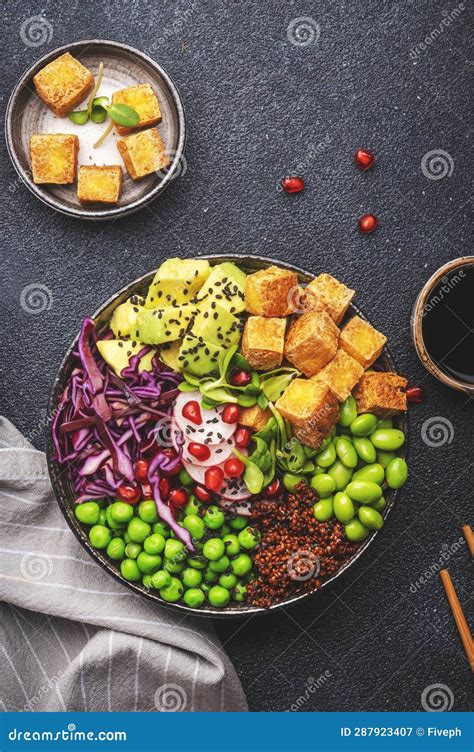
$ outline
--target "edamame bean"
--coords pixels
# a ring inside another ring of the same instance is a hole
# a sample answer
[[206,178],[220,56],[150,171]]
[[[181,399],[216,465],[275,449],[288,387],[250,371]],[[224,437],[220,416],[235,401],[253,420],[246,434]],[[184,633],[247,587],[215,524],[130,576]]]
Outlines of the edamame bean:
[[160,568],[162,561],[161,556],[148,554],[146,551],[141,551],[136,560],[138,567],[143,574],[152,574]]
[[327,470],[327,474],[332,477],[336,485],[336,490],[339,491],[343,490],[349,482],[352,475],[352,471],[345,467],[339,459]]
[[236,586],[238,581],[236,576],[232,573],[223,573],[219,578],[219,584],[229,590]]
[[230,520],[229,524],[232,529],[237,530],[241,530],[246,527],[247,523],[247,519],[243,516],[239,515],[237,515],[232,519]]
[[310,483],[310,485],[317,493],[321,500],[322,499],[329,497],[333,494],[336,489],[336,484],[332,476],[331,476],[326,473],[320,473],[322,474],[317,474],[312,477]]
[[75,508],[75,515],[78,520],[84,524],[93,525],[97,524],[99,520],[100,512],[101,511],[99,506],[95,501],[91,501],[78,504]]
[[372,433],[376,428],[378,421],[377,417],[370,413],[366,413],[361,415],[354,419],[350,425],[350,429],[353,435],[360,437],[365,437]]
[[354,447],[359,457],[365,462],[371,464],[375,462],[377,457],[376,450],[374,446],[371,442],[369,438],[365,437],[354,437],[353,442]]
[[405,435],[401,430],[388,428],[386,429],[377,429],[371,434],[370,439],[377,449],[387,451],[394,451],[400,448],[405,443]]
[[376,509],[379,512],[383,512],[386,506],[386,502],[383,496],[379,499],[379,500],[372,504],[372,508]]
[[231,568],[233,573],[239,577],[243,577],[251,571],[252,567],[252,561],[249,555],[245,553],[240,553],[236,558],[231,561]]
[[170,529],[167,524],[161,521],[159,521],[152,526],[153,533],[157,533],[161,535],[166,539],[170,537]]
[[247,550],[250,550],[256,547],[259,543],[261,539],[261,534],[256,528],[248,526],[238,534],[238,541],[241,547]]
[[126,543],[125,552],[125,557],[132,559],[136,559],[142,550],[142,545],[132,542]]
[[225,546],[223,541],[219,538],[212,538],[205,542],[203,549],[203,555],[210,561],[216,561],[224,555],[225,551]]
[[336,453],[341,462],[348,468],[353,469],[357,466],[358,460],[358,455],[351,441],[345,437],[340,437],[336,439]]
[[109,506],[107,510],[112,518],[114,522],[120,525],[125,525],[132,519],[134,512],[133,506],[124,502],[116,501]]
[[183,594],[184,590],[183,586],[179,579],[171,577],[170,583],[159,591],[160,597],[167,602],[174,602],[178,601]]
[[374,463],[361,468],[354,473],[351,480],[355,481],[357,480],[364,481],[371,481],[379,485],[382,485],[385,475],[384,469],[379,463]]
[[207,509],[203,519],[208,528],[215,530],[219,528],[224,524],[225,520],[225,516],[223,512],[219,507],[215,505],[210,505]]
[[394,458],[388,463],[386,470],[386,478],[388,486],[393,489],[401,488],[406,482],[408,475],[408,468],[404,459],[400,458]]
[[146,522],[142,520],[138,517],[133,517],[128,524],[127,531],[132,541],[138,543],[142,543],[145,539],[151,532],[151,526]]
[[92,546],[97,549],[106,549],[110,542],[112,537],[109,528],[103,525],[97,524],[92,527],[89,532],[89,540]]
[[182,580],[184,584],[187,588],[193,588],[199,586],[202,581],[203,576],[201,572],[193,568],[189,567],[182,570]]
[[232,533],[225,535],[222,539],[225,546],[225,550],[226,554],[230,557],[235,556],[241,551],[239,541],[237,536]]
[[138,514],[141,520],[152,525],[158,521],[158,515],[156,507],[155,502],[151,500],[147,500],[141,502],[138,507]]
[[219,585],[216,585],[209,590],[208,597],[209,603],[215,607],[221,608],[226,606],[229,602],[230,598],[230,594],[228,590]]
[[171,580],[171,574],[165,570],[161,569],[154,573],[151,577],[152,587],[159,590],[164,587],[170,584]]
[[143,546],[145,552],[151,555],[156,555],[160,554],[164,551],[166,540],[160,533],[154,533],[145,539]]
[[392,451],[385,451],[381,450],[376,452],[377,462],[385,468],[387,467],[390,461],[396,457],[396,453]]
[[364,540],[369,534],[369,529],[365,527],[359,519],[355,518],[348,522],[345,526],[345,534],[349,541],[354,542],[360,542]]
[[333,498],[334,497],[330,496],[319,501],[314,504],[313,509],[313,514],[316,520],[320,522],[325,522],[329,520],[334,516],[333,502]]
[[318,465],[323,468],[327,468],[331,466],[336,460],[336,450],[335,446],[332,441],[325,449],[316,456],[315,460]]
[[205,594],[201,588],[191,588],[186,590],[183,596],[184,603],[191,608],[197,608],[203,605],[205,601]]
[[361,506],[358,511],[358,515],[360,520],[364,526],[368,528],[373,530],[377,530],[381,529],[384,523],[384,520],[381,514],[376,510],[371,507],[367,506]]
[[121,563],[120,567],[122,576],[128,581],[136,582],[140,581],[142,577],[142,573],[139,569],[135,560],[126,558]]
[[214,572],[220,573],[224,572],[229,568],[230,564],[230,558],[225,555],[218,559],[214,561],[210,561],[209,568]]
[[377,428],[392,428],[393,426],[393,420],[390,418],[386,418],[378,421]]
[[351,395],[341,404],[339,414],[339,419],[338,424],[344,427],[349,427],[353,421],[357,416],[357,405],[355,399]]
[[204,536],[206,528],[204,522],[201,517],[196,514],[187,514],[183,521],[183,527],[191,534],[192,538],[196,540],[200,540]]
[[382,495],[382,490],[379,485],[371,481],[354,480],[348,484],[345,490],[352,500],[365,504],[370,504],[378,500]]
[[[296,492],[296,488],[301,481],[306,481],[305,475],[299,475],[291,473],[285,473],[283,476],[283,483],[286,490],[292,494]],[[232,521],[230,524],[232,525]]]
[[120,538],[115,538],[110,541],[107,547],[106,552],[109,557],[114,560],[120,560],[124,558],[125,552],[125,542]]
[[352,500],[347,493],[339,492],[335,494],[333,504],[335,517],[342,523],[347,523],[355,516],[355,508]]

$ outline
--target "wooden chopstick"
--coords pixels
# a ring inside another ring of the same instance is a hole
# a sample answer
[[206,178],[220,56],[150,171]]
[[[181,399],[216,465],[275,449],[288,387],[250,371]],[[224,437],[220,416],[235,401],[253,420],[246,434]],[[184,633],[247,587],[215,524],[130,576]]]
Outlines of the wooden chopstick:
[[472,558],[474,558],[474,533],[469,525],[464,525],[462,529],[467,544]]
[[455,590],[449,572],[445,569],[441,569],[439,573],[443,585],[445,590],[448,601],[450,607],[455,621],[472,671],[474,672],[474,645],[471,633]]

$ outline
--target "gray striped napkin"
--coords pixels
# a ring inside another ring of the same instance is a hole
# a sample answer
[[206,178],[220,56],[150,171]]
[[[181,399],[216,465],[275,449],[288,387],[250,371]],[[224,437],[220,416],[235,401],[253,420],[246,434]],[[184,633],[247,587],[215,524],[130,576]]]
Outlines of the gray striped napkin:
[[15,711],[240,711],[248,709],[239,680],[210,623],[200,619],[193,619],[154,605],[115,581],[90,558],[69,529],[54,499],[48,476],[44,454],[34,449],[6,419],[0,417],[0,531],[1,642],[0,646],[2,710]]

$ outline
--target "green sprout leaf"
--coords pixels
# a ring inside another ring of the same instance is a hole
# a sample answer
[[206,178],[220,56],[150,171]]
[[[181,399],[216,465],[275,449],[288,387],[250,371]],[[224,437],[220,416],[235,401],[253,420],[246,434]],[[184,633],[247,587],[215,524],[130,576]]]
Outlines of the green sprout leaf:
[[99,106],[105,109],[108,106],[109,102],[109,98],[105,96],[94,97],[92,104],[93,108],[95,106]]
[[92,109],[90,117],[91,121],[97,124],[101,124],[106,120],[107,116],[107,111],[102,106],[98,105],[94,105]]
[[110,105],[107,109],[110,119],[116,124],[123,127],[134,127],[139,124],[140,118],[138,112],[128,105],[119,103]]
[[75,111],[68,113],[68,117],[70,121],[77,125],[82,125],[86,124],[89,118],[89,113],[87,109],[85,110]]

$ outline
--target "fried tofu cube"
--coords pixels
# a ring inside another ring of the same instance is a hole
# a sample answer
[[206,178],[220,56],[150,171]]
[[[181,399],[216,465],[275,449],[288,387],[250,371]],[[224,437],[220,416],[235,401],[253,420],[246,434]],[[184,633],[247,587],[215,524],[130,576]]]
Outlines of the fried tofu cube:
[[336,354],[338,347],[339,330],[329,315],[325,310],[319,309],[302,314],[292,325],[286,339],[284,352],[287,359],[297,368],[307,376],[312,376],[319,372]]
[[296,437],[303,443],[314,448],[318,448],[324,439],[331,431],[339,418],[339,403],[335,396],[324,383],[309,379],[297,378],[290,382],[283,394],[274,405],[279,413],[290,422]]
[[117,147],[125,163],[128,173],[133,180],[137,180],[145,176],[163,169],[169,165],[170,161],[165,149],[161,136],[155,128],[152,128],[126,137],[117,141]]
[[245,299],[246,310],[254,315],[266,317],[284,317],[293,311],[292,300],[298,293],[298,278],[295,272],[272,266],[247,276],[246,280]]
[[152,88],[149,84],[142,84],[122,89],[116,92],[112,95],[112,104],[124,104],[134,109],[138,114],[140,118],[139,124],[133,128],[116,125],[116,130],[118,134],[123,135],[129,134],[138,129],[151,127],[161,122],[162,117],[158,98]]
[[381,353],[386,342],[387,338],[359,316],[357,314],[348,322],[342,330],[340,336],[340,347],[344,349],[347,353],[361,364],[365,370],[370,367],[377,359]]
[[91,91],[94,85],[94,78],[91,72],[69,53],[65,53],[48,64],[33,77],[33,81],[37,94],[48,107],[59,117],[64,117],[83,101]]
[[85,203],[94,202],[98,202],[108,204],[117,204],[120,197],[122,182],[122,167],[115,165],[96,166],[94,165],[88,166],[84,165],[79,167],[77,194],[80,201]]
[[406,393],[407,379],[397,374],[390,372],[373,372],[364,373],[353,393],[356,400],[359,413],[369,412],[382,417],[388,417],[403,412],[407,410],[407,400]]
[[266,425],[268,421],[272,416],[271,412],[267,407],[264,411],[257,405],[250,407],[241,409],[239,420],[239,424],[251,428],[256,431],[262,430]]
[[77,167],[77,158],[79,147],[79,140],[77,136],[70,134],[33,134],[30,139],[30,152],[33,180],[35,184],[69,184],[75,181]]
[[316,375],[311,378],[326,384],[341,402],[345,400],[351,393],[354,387],[361,377],[364,371],[362,366],[342,349],[339,349],[333,359]]
[[252,367],[257,370],[267,371],[280,366],[283,356],[286,325],[286,318],[268,318],[257,316],[250,316],[245,323],[242,342],[242,353]]
[[328,313],[336,324],[339,324],[343,318],[350,304],[355,292],[329,274],[323,273],[316,277],[304,290],[303,301],[304,310],[310,310],[322,306]]

